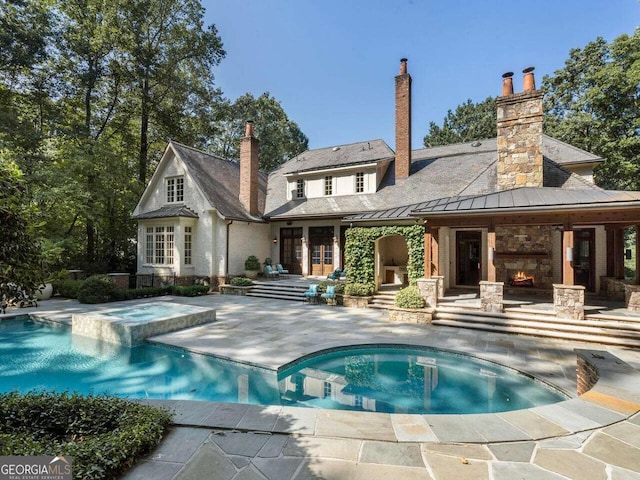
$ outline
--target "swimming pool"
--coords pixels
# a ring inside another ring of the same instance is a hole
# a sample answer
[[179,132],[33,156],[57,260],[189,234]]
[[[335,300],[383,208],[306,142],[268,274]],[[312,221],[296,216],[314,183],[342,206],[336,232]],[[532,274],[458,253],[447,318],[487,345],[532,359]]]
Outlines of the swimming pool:
[[144,344],[132,348],[71,334],[67,326],[35,322],[28,317],[0,321],[0,391],[18,390],[24,392],[35,389],[76,391],[82,393],[106,393],[132,398],[201,400],[269,405],[292,405],[309,407],[404,413],[476,413],[512,410],[565,400],[567,396],[543,383],[496,364],[436,350],[409,348],[384,348],[368,346],[348,351],[335,351],[305,359],[279,372],[231,362],[164,346]]

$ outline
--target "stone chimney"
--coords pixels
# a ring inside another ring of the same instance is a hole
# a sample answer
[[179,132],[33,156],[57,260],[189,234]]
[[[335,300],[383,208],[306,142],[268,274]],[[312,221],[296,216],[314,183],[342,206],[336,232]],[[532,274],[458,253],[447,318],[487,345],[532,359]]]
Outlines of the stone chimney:
[[407,72],[407,59],[403,58],[400,62],[400,73],[395,78],[395,174],[396,179],[408,178],[410,174],[411,154],[411,77]]
[[536,90],[532,66],[523,70],[524,80],[523,93],[513,94],[512,72],[504,73],[503,78],[502,95],[496,99],[497,115],[497,141],[498,161],[497,172],[498,190],[506,190],[521,187],[543,187],[543,163],[542,144],[543,108],[542,104],[543,90]]
[[247,120],[245,130],[245,135],[240,141],[240,189],[239,198],[244,207],[251,215],[255,216],[259,215],[258,204],[259,180],[258,181],[259,163],[259,140],[253,136],[253,121]]

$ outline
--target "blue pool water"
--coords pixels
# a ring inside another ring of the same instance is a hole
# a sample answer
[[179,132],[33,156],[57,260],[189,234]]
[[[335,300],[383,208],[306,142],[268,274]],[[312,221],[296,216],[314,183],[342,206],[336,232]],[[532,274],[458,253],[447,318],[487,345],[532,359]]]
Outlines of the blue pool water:
[[70,334],[69,327],[40,323],[24,318],[0,321],[0,391],[18,390],[24,392],[35,389],[76,391],[82,393],[107,393],[128,398],[185,399],[276,405],[281,404],[325,408],[406,413],[477,413],[513,410],[561,401],[568,397],[553,388],[501,366],[463,356],[435,350],[396,348],[372,348],[337,351],[305,360],[279,373],[158,345],[145,344],[129,348]]

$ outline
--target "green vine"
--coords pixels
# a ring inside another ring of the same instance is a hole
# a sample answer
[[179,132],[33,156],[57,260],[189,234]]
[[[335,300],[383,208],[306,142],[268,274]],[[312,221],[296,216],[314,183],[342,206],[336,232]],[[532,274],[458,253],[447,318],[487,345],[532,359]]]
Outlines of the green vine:
[[380,238],[392,235],[400,235],[406,239],[409,258],[407,268],[408,277],[411,284],[424,275],[424,226],[420,225],[410,226],[354,227],[346,230],[345,259],[346,268],[348,272],[348,283],[360,283],[368,285],[375,289],[375,241]]

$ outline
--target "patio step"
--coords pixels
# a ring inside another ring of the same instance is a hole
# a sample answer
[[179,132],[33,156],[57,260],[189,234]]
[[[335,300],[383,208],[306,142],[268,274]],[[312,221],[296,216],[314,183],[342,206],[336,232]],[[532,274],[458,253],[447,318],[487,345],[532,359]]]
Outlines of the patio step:
[[511,311],[500,313],[483,312],[479,311],[473,312],[453,307],[438,307],[433,320],[434,325],[507,333],[590,342],[612,345],[640,348],[640,324],[636,323],[610,320],[579,320],[563,319],[547,314],[522,313]]
[[299,283],[290,283],[285,280],[280,281],[266,282],[255,282],[253,287],[247,294],[247,296],[274,299],[296,301],[305,301],[304,292],[309,288],[309,284]]
[[394,305],[396,295],[401,287],[402,286],[397,286],[384,286],[378,291],[374,295],[371,302],[368,306],[368,308],[381,309],[387,309]]

